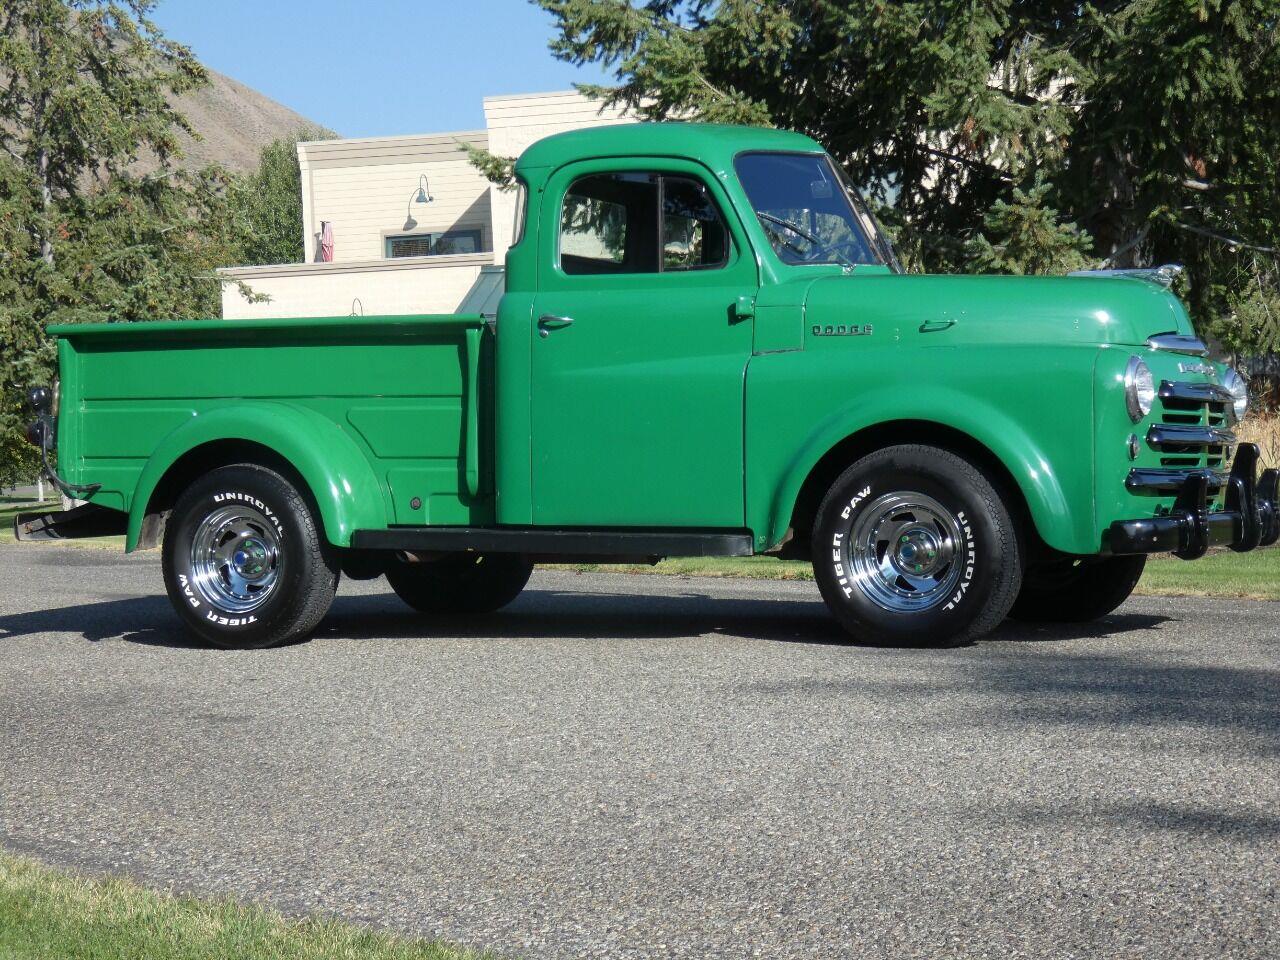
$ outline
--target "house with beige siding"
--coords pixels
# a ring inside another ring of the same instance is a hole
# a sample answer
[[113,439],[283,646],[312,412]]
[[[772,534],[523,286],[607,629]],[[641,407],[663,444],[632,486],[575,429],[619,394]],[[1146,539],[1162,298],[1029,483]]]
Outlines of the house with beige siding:
[[[483,310],[501,293],[500,270],[512,238],[516,194],[496,189],[468,162],[464,144],[486,148],[499,156],[516,156],[535,141],[555,133],[589,126],[633,122],[621,112],[572,91],[484,98],[485,130],[298,143],[306,263],[221,269],[224,317],[383,315]],[[332,236],[332,259],[322,259],[322,238],[327,224]]]

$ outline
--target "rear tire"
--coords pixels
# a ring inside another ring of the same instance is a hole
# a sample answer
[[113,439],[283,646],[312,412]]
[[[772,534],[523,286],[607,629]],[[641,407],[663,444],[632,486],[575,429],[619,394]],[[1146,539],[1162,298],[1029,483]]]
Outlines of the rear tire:
[[1010,612],[1010,618],[1031,622],[1082,623],[1098,619],[1114,611],[1131,595],[1142,575],[1147,559],[1145,555],[1125,555],[1105,558],[1070,558],[1030,567],[1026,572],[1021,590]]
[[387,578],[395,593],[413,609],[430,614],[492,613],[512,602],[521,592],[529,580],[534,565],[526,557],[515,554],[492,554],[458,553],[435,561],[414,563],[396,562],[387,569]]
[[217,469],[197,480],[179,498],[167,523],[161,561],[167,592],[178,615],[192,632],[213,644],[226,649],[257,649],[288,642],[308,635],[321,621],[333,601],[339,577],[338,553],[327,542],[305,499],[296,487],[279,473],[258,465],[242,464]]
[[831,612],[855,642],[908,646],[951,646],[982,636],[1005,619],[1022,583],[1019,540],[1011,517],[995,487],[974,464],[947,450],[923,445],[904,445],[884,448],[857,461],[836,480],[817,511],[812,539],[815,579]]

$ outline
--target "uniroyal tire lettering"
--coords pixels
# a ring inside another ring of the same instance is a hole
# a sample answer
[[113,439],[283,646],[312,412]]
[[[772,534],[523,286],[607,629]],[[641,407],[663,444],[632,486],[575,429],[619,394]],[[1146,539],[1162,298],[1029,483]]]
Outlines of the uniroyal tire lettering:
[[975,571],[975,562],[976,554],[975,545],[971,522],[966,518],[964,511],[957,511],[956,518],[962,526],[962,532],[966,542],[966,564],[963,576],[956,592],[948,603],[943,607],[944,611],[952,611],[964,597],[972,583]]
[[261,500],[251,495],[237,492],[225,492],[213,495],[213,500],[215,504],[231,501],[245,502],[259,509],[273,524],[279,536],[282,540],[284,535],[281,522],[272,510]]

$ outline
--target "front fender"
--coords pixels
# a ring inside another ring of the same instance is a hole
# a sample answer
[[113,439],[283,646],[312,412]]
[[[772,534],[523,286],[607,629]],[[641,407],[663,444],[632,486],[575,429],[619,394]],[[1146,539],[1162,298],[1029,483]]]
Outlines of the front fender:
[[1063,462],[1073,458],[1061,448],[1049,451],[1021,423],[999,407],[959,391],[935,387],[915,403],[897,393],[865,394],[833,411],[818,424],[799,447],[777,487],[767,520],[767,543],[772,546],[782,541],[789,526],[802,486],[818,462],[842,441],[868,428],[900,421],[914,421],[934,424],[960,432],[986,447],[1009,471],[1025,499],[1038,532],[1049,546],[1070,553],[1095,553],[1094,532],[1091,451],[1086,443],[1081,452],[1086,462]]
[[289,462],[305,481],[318,507],[326,539],[335,546],[349,546],[353,530],[383,528],[387,522],[381,487],[368,461],[353,440],[337,424],[314,411],[283,402],[249,401],[235,403],[196,414],[163,438],[142,471],[132,496],[126,538],[126,551],[132,551],[137,546],[152,494],[170,468],[183,456],[201,445],[217,441],[234,440],[254,442],[270,449]]

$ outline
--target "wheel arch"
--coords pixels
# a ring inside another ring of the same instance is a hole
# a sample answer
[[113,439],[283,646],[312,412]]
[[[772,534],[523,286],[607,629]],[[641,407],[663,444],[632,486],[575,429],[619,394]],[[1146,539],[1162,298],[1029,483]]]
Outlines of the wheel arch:
[[263,402],[230,405],[193,417],[162,439],[140,475],[131,500],[126,539],[126,551],[158,545],[168,514],[183,489],[195,478],[210,470],[236,463],[253,463],[275,469],[296,485],[318,517],[327,540],[335,546],[348,547],[354,529],[385,527],[387,513],[382,489],[363,453],[335,422],[307,409],[288,404]]
[[935,420],[903,418],[869,424],[812,444],[801,466],[795,466],[783,486],[780,500],[775,509],[771,539],[775,543],[785,541],[781,555],[808,559],[811,528],[821,500],[840,473],[863,456],[890,445],[915,444],[935,446],[956,453],[978,466],[1005,496],[1007,505],[1031,552],[1046,544],[1070,540],[1068,501],[1053,476],[1026,461],[1035,449],[1024,444],[1020,458],[1009,450],[1024,438],[1010,435],[1004,444],[987,442],[968,430]]

